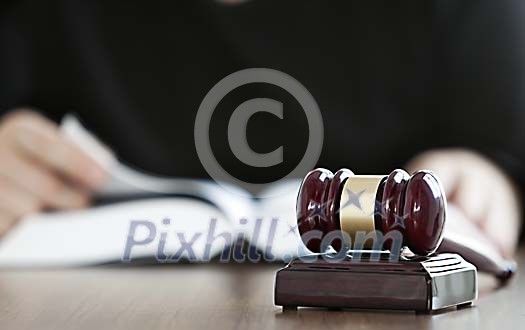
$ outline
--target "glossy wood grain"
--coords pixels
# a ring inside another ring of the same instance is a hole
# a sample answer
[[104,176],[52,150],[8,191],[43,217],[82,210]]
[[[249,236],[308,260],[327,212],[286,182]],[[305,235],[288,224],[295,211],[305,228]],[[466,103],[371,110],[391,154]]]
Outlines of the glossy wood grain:
[[62,270],[4,270],[0,271],[0,329],[206,329],[360,329],[437,329],[519,329],[525,326],[525,312],[523,305],[525,298],[525,250],[521,250],[518,275],[502,290],[492,291],[495,281],[490,277],[481,277],[480,296],[473,307],[430,315],[421,315],[410,312],[356,311],[335,311],[323,309],[304,308],[294,312],[284,312],[273,304],[273,289],[275,272],[282,264],[219,264],[134,267],[102,267]]

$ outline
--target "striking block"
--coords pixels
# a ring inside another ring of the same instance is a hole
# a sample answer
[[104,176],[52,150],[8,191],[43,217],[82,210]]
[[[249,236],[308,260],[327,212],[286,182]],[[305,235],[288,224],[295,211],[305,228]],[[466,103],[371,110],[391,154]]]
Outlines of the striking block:
[[470,305],[477,295],[477,277],[476,268],[456,254],[443,254],[435,256],[401,260],[391,263],[386,255],[375,262],[362,257],[359,261],[353,261],[351,257],[338,261],[325,260],[319,255],[313,255],[306,260],[296,259],[277,272],[275,286],[275,304],[287,308],[295,308],[299,306],[338,308],[383,309],[397,309],[427,312],[453,306]]

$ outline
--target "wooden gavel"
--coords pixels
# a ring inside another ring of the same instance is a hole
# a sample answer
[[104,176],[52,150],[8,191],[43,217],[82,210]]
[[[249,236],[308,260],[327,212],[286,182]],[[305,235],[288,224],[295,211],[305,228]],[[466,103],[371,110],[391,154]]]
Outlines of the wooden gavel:
[[[444,191],[438,179],[432,172],[423,170],[410,175],[404,170],[396,169],[387,176],[381,175],[356,175],[348,169],[341,169],[334,174],[327,169],[315,169],[307,174],[302,183],[298,196],[296,206],[298,229],[304,244],[313,252],[324,252],[322,243],[329,233],[343,233],[355,240],[357,232],[369,233],[374,232],[386,235],[394,230],[401,234],[403,246],[407,246],[415,255],[428,256],[437,251],[442,241],[447,251],[461,254],[480,269],[494,274],[502,280],[508,279],[515,272],[515,263],[486,255],[456,241],[450,241],[443,237],[446,217],[446,199]],[[333,239],[330,246],[339,251],[345,246],[341,239]],[[317,236],[308,235],[314,231],[318,232]]]

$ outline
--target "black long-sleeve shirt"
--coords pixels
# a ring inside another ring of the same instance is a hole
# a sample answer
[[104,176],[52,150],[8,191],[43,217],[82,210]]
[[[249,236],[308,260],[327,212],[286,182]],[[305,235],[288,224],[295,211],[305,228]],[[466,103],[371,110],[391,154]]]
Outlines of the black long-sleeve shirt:
[[[280,70],[299,80],[315,98],[322,112],[325,130],[324,147],[318,164],[333,169],[348,167],[359,173],[386,173],[419,152],[432,148],[452,146],[472,148],[492,158],[511,175],[521,188],[525,187],[525,149],[522,145],[525,133],[525,3],[519,1],[304,1],[251,0],[232,7],[210,0],[165,1],[57,0],[47,1],[7,1],[0,8],[0,108],[2,112],[21,106],[34,106],[56,121],[65,113],[73,112],[126,162],[151,173],[193,177],[207,176],[195,150],[193,132],[196,112],[206,93],[221,79],[237,70],[256,67]],[[280,177],[294,167],[303,155],[308,137],[306,118],[296,100],[283,89],[265,84],[253,84],[236,89],[219,104],[211,124],[212,148],[221,165],[239,178],[262,182]],[[258,152],[268,152],[283,144],[285,162],[266,169],[253,169],[235,158],[227,143],[227,125],[231,114],[237,105],[253,97],[273,98],[285,104],[283,121],[269,114],[257,114],[248,122],[249,145]]]

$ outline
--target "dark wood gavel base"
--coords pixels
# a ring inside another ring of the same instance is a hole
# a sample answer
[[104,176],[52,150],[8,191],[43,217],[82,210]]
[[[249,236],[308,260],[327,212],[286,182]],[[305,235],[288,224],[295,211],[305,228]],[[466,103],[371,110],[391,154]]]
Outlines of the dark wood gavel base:
[[307,260],[298,257],[277,272],[275,286],[275,304],[287,309],[295,309],[299,306],[337,308],[412,310],[419,312],[428,312],[448,307],[470,305],[477,295],[477,275],[476,268],[456,254],[442,254],[429,257],[391,262],[383,256],[373,261],[363,255],[358,262],[348,258],[337,261],[327,261],[319,255],[313,255]]

